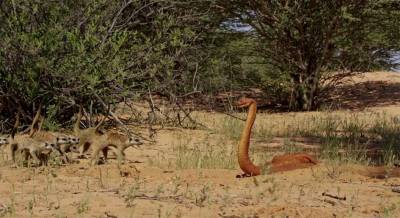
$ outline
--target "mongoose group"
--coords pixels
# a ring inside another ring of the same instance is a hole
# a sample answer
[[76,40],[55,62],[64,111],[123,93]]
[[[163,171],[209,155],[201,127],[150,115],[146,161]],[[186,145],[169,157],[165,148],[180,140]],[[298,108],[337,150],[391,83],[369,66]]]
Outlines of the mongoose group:
[[[130,137],[117,132],[110,131],[105,133],[99,130],[105,118],[102,119],[96,127],[90,127],[86,129],[80,129],[80,124],[82,117],[82,105],[77,115],[76,120],[72,134],[67,134],[54,132],[42,131],[41,128],[43,122],[40,107],[32,121],[29,134],[15,134],[19,124],[19,113],[17,114],[16,121],[10,136],[0,136],[0,147],[7,146],[9,155],[13,163],[16,164],[16,155],[21,155],[26,162],[33,158],[37,165],[46,165],[51,153],[55,152],[60,158],[63,163],[71,163],[71,160],[67,153],[72,152],[79,152],[79,158],[83,158],[88,151],[92,150],[90,164],[94,165],[99,163],[99,156],[101,151],[106,163],[109,149],[117,155],[119,165],[124,161],[125,157],[124,151],[131,146],[138,146],[142,144],[141,139],[134,137]],[[35,126],[40,121],[39,128],[35,130]]]
[[[131,146],[138,146],[142,144],[140,138],[131,137],[115,132],[111,131],[104,133],[99,129],[105,118],[102,119],[97,126],[84,129],[80,129],[80,124],[82,117],[83,108],[81,106],[77,115],[75,124],[71,135],[60,133],[41,131],[41,125],[44,119],[40,117],[40,108],[34,118],[30,129],[30,133],[25,135],[15,135],[19,122],[19,112],[17,115],[13,130],[9,137],[0,137],[0,146],[8,145],[10,155],[13,162],[15,163],[15,154],[21,154],[25,161],[31,158],[40,165],[46,165],[48,160],[49,154],[55,151],[64,163],[70,163],[71,161],[67,154],[69,152],[79,152],[79,158],[84,158],[87,152],[91,150],[91,158],[89,162],[92,166],[98,164],[100,160],[100,151],[102,154],[105,162],[107,162],[109,149],[116,154],[119,165],[124,161],[125,157],[124,151]],[[238,147],[238,163],[244,174],[238,176],[239,178],[251,176],[256,176],[262,174],[265,168],[271,173],[315,166],[319,163],[313,156],[306,153],[300,153],[277,155],[269,162],[264,166],[257,166],[252,163],[249,156],[250,137],[252,128],[256,117],[257,108],[257,104],[254,99],[246,98],[241,98],[237,103],[238,107],[249,108],[245,126],[242,133]],[[36,123],[41,120],[37,131],[35,129]]]

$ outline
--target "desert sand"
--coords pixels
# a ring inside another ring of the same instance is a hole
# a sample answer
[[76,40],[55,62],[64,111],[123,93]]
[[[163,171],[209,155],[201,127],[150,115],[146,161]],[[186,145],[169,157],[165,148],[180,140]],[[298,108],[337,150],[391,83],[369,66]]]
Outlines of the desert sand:
[[[218,131],[208,130],[192,130],[176,128],[165,128],[158,130],[153,143],[147,142],[139,149],[129,148],[126,152],[127,162],[119,168],[115,159],[111,159],[108,164],[90,167],[87,160],[81,160],[77,163],[67,165],[42,167],[11,167],[5,160],[7,155],[5,149],[0,149],[0,217],[154,217],[308,217],[400,217],[400,194],[391,190],[400,185],[399,168],[393,167],[373,167],[360,164],[342,163],[336,160],[322,159],[320,165],[310,168],[246,178],[235,178],[241,172],[235,158],[237,140],[222,136]],[[384,72],[375,72],[353,80],[354,87],[363,87],[366,91],[356,88],[340,100],[344,108],[336,113],[359,113],[363,117],[366,113],[386,111],[387,114],[400,115],[400,74]],[[269,160],[276,154],[286,152],[279,148],[285,143],[285,139],[280,137],[265,140],[255,137],[251,144],[253,154],[265,153],[264,159]],[[301,116],[305,113],[261,113],[255,127],[262,128],[263,117],[276,117],[277,121],[285,117]],[[313,140],[298,140],[293,146],[300,145],[304,148],[313,148],[318,151],[318,143]],[[228,118],[223,114],[202,112],[211,120],[221,121]],[[146,127],[134,129],[146,135]],[[320,112],[309,112],[306,116]],[[190,163],[191,158],[197,163]]]

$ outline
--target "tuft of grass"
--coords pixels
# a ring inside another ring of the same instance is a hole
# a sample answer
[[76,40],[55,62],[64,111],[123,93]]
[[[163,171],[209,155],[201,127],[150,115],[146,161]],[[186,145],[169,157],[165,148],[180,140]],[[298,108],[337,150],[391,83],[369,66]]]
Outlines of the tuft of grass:
[[157,152],[157,156],[154,158],[155,157],[150,157],[147,159],[149,166],[156,166],[163,169],[171,169],[173,164],[173,160],[170,159],[172,158],[168,158],[164,152]]
[[209,197],[210,186],[208,185],[204,185],[199,192],[195,194],[195,204],[200,207],[204,207],[208,199],[209,201],[210,195]]
[[386,205],[383,209],[383,217],[386,217],[384,218],[389,217],[387,218],[391,217],[395,217],[394,212],[396,211],[397,207],[397,205],[393,203],[391,205],[387,206]]
[[240,120],[230,117],[223,117],[225,118],[221,118],[220,122],[214,124],[216,125],[215,128],[218,133],[223,135],[232,140],[236,140],[237,141],[240,139],[241,133],[244,127],[244,122]]
[[79,214],[80,215],[88,212],[90,208],[89,207],[89,202],[90,196],[86,196],[78,203],[77,208],[77,214]]
[[12,185],[12,194],[10,198],[10,205],[6,206],[3,210],[4,211],[0,211],[0,217],[15,217],[16,215],[16,200],[15,191],[15,187],[16,186]]
[[400,116],[388,116],[384,114],[380,115],[380,119],[372,125],[370,129],[370,133],[374,136],[374,140],[377,146],[383,149],[382,158],[378,160],[386,165],[393,165],[395,161],[399,159],[400,155]]
[[142,185],[144,185],[144,181],[141,180],[140,177],[135,177],[134,179],[134,183],[129,188],[127,192],[124,196],[124,200],[126,204],[127,207],[134,208],[136,205],[135,200],[139,192]]
[[237,146],[229,143],[219,144],[212,144],[207,140],[205,140],[206,145],[194,146],[190,146],[181,142],[176,145],[173,150],[177,154],[175,166],[179,169],[191,169],[196,168],[219,169],[235,169],[237,164],[236,152],[233,148]]
[[60,156],[55,152],[51,152],[48,156],[47,158],[48,158],[47,162],[48,166],[53,167],[61,167],[63,164],[63,162]]

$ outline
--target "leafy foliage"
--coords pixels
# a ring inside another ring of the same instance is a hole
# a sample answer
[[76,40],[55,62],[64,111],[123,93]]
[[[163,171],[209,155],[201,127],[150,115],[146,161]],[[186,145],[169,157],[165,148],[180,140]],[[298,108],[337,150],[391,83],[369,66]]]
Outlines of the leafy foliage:
[[[219,1],[219,9],[229,17],[236,19],[251,26],[258,43],[258,54],[263,57],[273,70],[287,76],[291,89],[289,107],[294,110],[308,110],[315,109],[318,105],[320,93],[325,89],[322,85],[328,81],[336,83],[342,78],[352,75],[352,72],[360,72],[380,67],[384,64],[383,59],[393,47],[393,43],[388,43],[388,26],[384,32],[378,31],[381,19],[394,20],[393,9],[389,9],[389,4],[399,4],[394,1],[375,1],[361,0],[339,1],[334,0],[324,1],[307,0],[269,1],[253,1],[232,0],[228,1]],[[386,16],[382,11],[387,12]]]
[[76,108],[76,104],[92,105],[99,112],[106,109],[101,101],[111,105],[129,99],[145,98],[149,93],[157,93],[173,102],[189,93],[214,94],[223,91],[243,90],[252,87],[264,89],[275,103],[287,105],[294,110],[309,110],[317,107],[326,88],[334,88],[337,81],[356,72],[391,66],[385,61],[391,53],[399,50],[399,2],[392,0],[317,1],[313,0],[264,1],[219,0],[191,1],[128,0],[124,1],[99,0],[77,1],[42,1],[0,0],[0,111],[0,120],[6,120],[15,116],[17,109],[23,114],[22,123],[29,123],[38,104],[42,101],[48,120],[47,127],[56,128],[67,124]]
[[187,91],[192,87],[184,85],[192,81],[192,74],[204,54],[195,52],[202,49],[203,24],[210,21],[200,19],[202,15],[198,15],[183,2],[163,1],[121,1],[94,0],[77,3],[72,1],[51,2],[31,1],[3,1],[1,7],[0,20],[5,20],[0,25],[0,37],[4,40],[0,41],[0,73],[2,85],[0,89],[2,115],[9,116],[15,113],[15,108],[19,107],[26,111],[36,102],[42,101],[46,107],[56,110],[52,117],[65,121],[72,115],[74,104],[81,103],[88,105],[92,102],[98,102],[97,96],[111,104],[122,101],[126,97],[134,98],[150,91],[173,95]]

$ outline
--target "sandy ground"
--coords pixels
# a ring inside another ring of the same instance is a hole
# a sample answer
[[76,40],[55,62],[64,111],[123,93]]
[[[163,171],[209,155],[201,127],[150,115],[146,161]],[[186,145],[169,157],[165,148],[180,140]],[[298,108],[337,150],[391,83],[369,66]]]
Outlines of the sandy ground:
[[[385,178],[383,172],[371,177],[363,166],[340,165],[333,163],[324,163],[314,168],[241,179],[234,178],[240,170],[204,169],[177,170],[166,167],[151,167],[148,163],[149,158],[157,159],[161,152],[167,155],[174,156],[170,148],[153,144],[139,150],[129,149],[127,155],[130,162],[119,168],[115,162],[90,168],[85,162],[59,167],[22,168],[14,169],[6,166],[0,167],[0,205],[6,216],[25,217],[273,217],[383,217],[387,215],[393,217],[400,217],[400,194],[391,191],[393,187],[400,184],[400,178]],[[339,200],[322,194],[324,193],[347,199]],[[170,137],[168,133],[159,133],[160,137]]]
[[[176,145],[184,145],[194,149],[198,146],[212,146],[220,140],[218,134],[211,131],[172,129],[159,130],[155,138],[156,143],[145,143],[141,149],[128,148],[127,153],[127,162],[119,168],[113,158],[108,164],[91,167],[87,165],[87,160],[82,160],[78,163],[65,166],[41,167],[31,168],[23,167],[13,168],[6,162],[0,163],[0,217],[169,217],[347,217],[400,217],[400,193],[392,192],[393,187],[400,186],[400,178],[393,176],[388,168],[371,168],[358,165],[350,165],[324,160],[318,166],[311,168],[241,179],[234,178],[241,172],[237,166],[232,169],[180,169],[176,165],[178,159]],[[390,112],[399,113],[400,107],[395,97],[395,101],[384,105],[371,105],[367,110],[380,110],[384,107]],[[374,73],[356,82],[359,84],[370,80],[379,82],[386,80],[387,76]],[[400,76],[389,74],[391,83],[400,82]],[[255,140],[251,146],[258,147],[266,143]],[[235,150],[236,142],[228,141],[225,144]],[[0,157],[4,157],[6,152],[0,148]],[[393,82],[394,76],[398,80]]]

